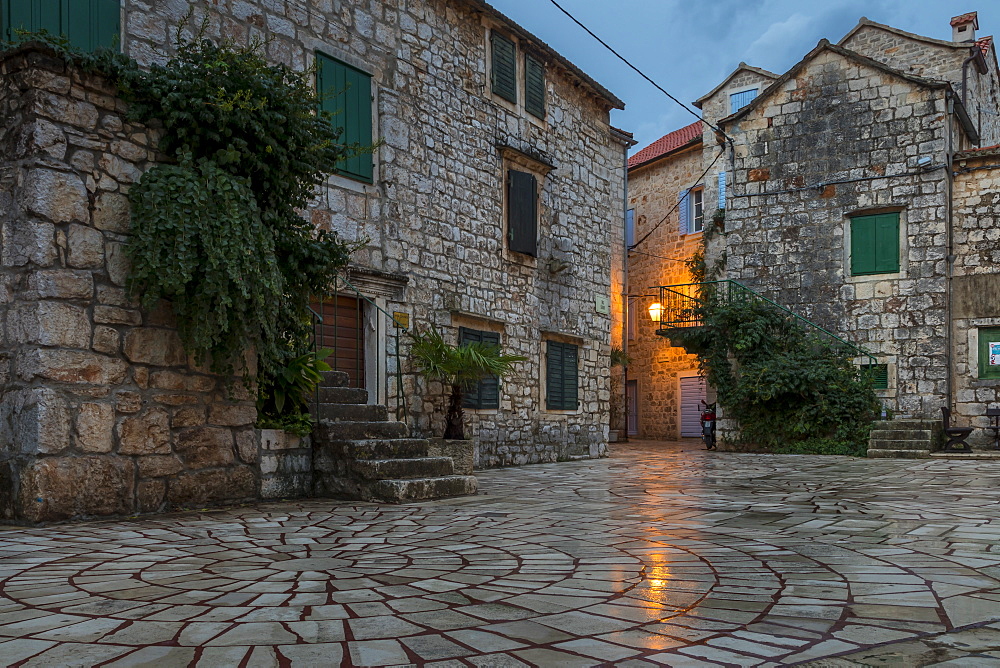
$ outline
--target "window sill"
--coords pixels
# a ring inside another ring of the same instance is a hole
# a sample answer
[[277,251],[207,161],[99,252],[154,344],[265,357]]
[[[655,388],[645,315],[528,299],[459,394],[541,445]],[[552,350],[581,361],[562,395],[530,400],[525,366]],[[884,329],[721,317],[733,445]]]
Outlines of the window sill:
[[505,259],[509,262],[533,268],[537,268],[538,264],[538,258],[528,254],[510,250],[509,248],[505,248]]
[[845,283],[851,283],[876,282],[881,281],[906,279],[906,271],[898,271],[900,272],[872,274],[861,274],[857,275],[851,274],[845,276]]

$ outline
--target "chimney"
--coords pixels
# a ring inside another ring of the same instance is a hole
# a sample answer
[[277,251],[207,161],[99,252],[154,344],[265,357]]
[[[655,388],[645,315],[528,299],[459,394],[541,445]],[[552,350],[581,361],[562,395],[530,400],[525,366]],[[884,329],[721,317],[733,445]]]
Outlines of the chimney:
[[950,23],[953,31],[952,42],[974,42],[976,39],[976,30],[979,28],[978,23],[977,12],[972,12],[957,16],[951,19]]

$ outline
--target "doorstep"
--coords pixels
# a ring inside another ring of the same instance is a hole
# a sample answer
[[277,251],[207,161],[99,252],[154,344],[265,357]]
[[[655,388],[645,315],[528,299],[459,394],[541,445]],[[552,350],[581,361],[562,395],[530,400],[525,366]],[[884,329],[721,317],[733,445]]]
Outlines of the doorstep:
[[971,452],[953,452],[939,451],[931,453],[931,458],[948,459],[960,459],[983,460],[1000,460],[1000,451],[996,450],[974,450]]

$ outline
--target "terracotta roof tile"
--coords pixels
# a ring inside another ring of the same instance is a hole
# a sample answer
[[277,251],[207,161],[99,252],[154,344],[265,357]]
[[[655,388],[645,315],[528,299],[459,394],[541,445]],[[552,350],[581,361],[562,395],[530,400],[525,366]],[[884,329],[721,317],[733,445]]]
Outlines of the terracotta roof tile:
[[950,24],[952,26],[956,26],[974,22],[978,24],[977,17],[977,12],[972,12],[954,17],[951,19]]
[[976,40],[975,44],[979,46],[984,56],[988,55],[991,46],[993,41],[993,36],[987,36]]
[[667,134],[631,156],[628,161],[628,167],[631,168],[649,162],[700,139],[702,135],[702,121],[696,122]]

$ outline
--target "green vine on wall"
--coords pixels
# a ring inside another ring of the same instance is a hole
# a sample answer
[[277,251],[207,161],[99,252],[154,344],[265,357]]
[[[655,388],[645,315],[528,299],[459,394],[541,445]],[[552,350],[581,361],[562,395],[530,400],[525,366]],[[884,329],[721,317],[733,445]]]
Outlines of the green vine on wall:
[[[695,311],[703,326],[677,329],[670,340],[698,356],[700,368],[709,385],[715,388],[725,416],[739,422],[739,443],[778,453],[838,454],[864,456],[870,427],[880,408],[869,374],[852,363],[853,352],[806,329],[790,315],[761,300],[731,299],[707,283],[700,291],[701,302]],[[704,245],[688,264],[696,282],[708,281],[719,264],[707,266]]]
[[169,159],[150,168],[129,191],[132,235],[127,249],[132,265],[129,288],[149,308],[162,298],[172,301],[184,347],[201,363],[220,373],[252,372],[247,351],[255,351],[262,376],[273,376],[288,358],[301,353],[308,343],[312,328],[308,305],[312,295],[325,293],[352,250],[330,233],[317,229],[300,215],[340,160],[372,148],[340,143],[340,131],[330,114],[318,111],[320,99],[312,83],[312,71],[297,72],[283,65],[269,64],[261,54],[263,43],[241,48],[230,44],[216,45],[199,34],[193,40],[182,40],[179,29],[173,58],[143,70],[136,61],[120,53],[101,48],[92,54],[75,50],[64,41],[44,34],[21,36],[44,42],[83,70],[104,74],[128,104],[128,120],[160,127],[158,150]]

